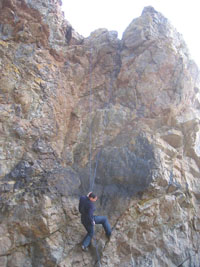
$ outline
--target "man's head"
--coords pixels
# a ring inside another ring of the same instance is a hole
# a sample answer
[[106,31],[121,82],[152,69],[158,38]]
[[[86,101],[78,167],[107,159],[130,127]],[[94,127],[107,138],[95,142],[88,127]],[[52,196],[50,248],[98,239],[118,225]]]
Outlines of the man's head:
[[90,200],[90,201],[95,202],[97,200],[97,196],[92,192],[91,191],[88,195],[88,196]]

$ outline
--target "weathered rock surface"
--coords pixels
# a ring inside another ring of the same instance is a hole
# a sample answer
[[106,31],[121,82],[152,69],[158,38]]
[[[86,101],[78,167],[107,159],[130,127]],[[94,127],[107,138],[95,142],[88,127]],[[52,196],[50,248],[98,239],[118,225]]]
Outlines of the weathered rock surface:
[[80,222],[80,218],[77,208],[80,194],[87,193],[92,185],[99,196],[96,212],[108,216],[113,228],[112,238],[108,243],[101,228],[96,227],[96,237],[102,266],[196,266],[200,266],[200,120],[199,71],[195,63],[191,60],[186,46],[181,36],[162,15],[151,7],[145,8],[141,16],[133,21],[124,32],[122,40],[117,39],[117,33],[101,29],[95,31],[87,38],[82,38],[64,18],[60,8],[61,0],[0,0],[0,187],[1,195],[0,218],[0,267],[47,267],[94,266],[97,262],[94,243],[90,248],[88,253],[83,253],[79,247],[85,231]]

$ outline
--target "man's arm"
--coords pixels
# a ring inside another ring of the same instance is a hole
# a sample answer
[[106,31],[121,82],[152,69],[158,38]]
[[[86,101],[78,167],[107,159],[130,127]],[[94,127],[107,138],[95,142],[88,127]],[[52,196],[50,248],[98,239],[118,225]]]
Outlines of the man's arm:
[[94,218],[93,214],[95,209],[93,203],[90,203],[88,211],[88,217],[91,224],[95,224]]

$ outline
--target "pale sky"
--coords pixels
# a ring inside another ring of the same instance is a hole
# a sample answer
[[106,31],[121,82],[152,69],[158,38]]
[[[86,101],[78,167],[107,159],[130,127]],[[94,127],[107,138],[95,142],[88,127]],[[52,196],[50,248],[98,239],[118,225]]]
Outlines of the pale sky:
[[72,26],[77,32],[85,37],[89,36],[91,32],[99,28],[106,28],[109,30],[114,30],[118,32],[118,37],[121,38],[122,34],[133,19],[140,16],[144,7],[150,5],[163,14],[182,35],[189,49],[192,59],[200,66],[200,0],[122,0],[62,0],[66,19],[70,22]]

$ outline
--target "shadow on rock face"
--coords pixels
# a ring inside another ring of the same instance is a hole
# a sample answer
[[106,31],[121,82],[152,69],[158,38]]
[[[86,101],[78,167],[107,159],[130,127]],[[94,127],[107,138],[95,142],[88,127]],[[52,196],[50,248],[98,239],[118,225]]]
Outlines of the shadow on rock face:
[[[49,192],[53,193],[57,193],[61,196],[75,196],[80,194],[79,190],[80,186],[80,180],[78,174],[70,167],[63,168],[60,164],[57,167],[52,169],[54,170],[48,171],[48,169],[39,176],[35,176],[34,172],[33,163],[23,160],[15,166],[11,172],[7,174],[4,178],[5,183],[0,187],[0,192],[7,192],[7,191],[23,189],[27,192],[32,192],[36,195],[36,191],[37,191],[43,194]],[[9,190],[5,188],[8,181],[14,181],[14,187]]]
[[29,161],[21,160],[11,171],[11,172],[6,175],[3,180],[6,181],[12,180],[15,181],[14,189],[20,189],[25,187],[25,185],[29,184],[31,180],[31,178],[33,174],[32,162],[27,162]]
[[[104,148],[100,151],[100,155],[97,154],[95,159],[92,164],[93,175],[92,180],[95,178],[94,189],[100,195],[101,205],[104,206],[111,204],[115,199],[115,202],[117,198],[124,199],[131,197],[135,195],[139,192],[143,192],[147,189],[150,184],[152,180],[152,171],[155,167],[155,158],[154,154],[153,147],[149,142],[146,137],[139,135],[136,139],[134,144],[129,143],[124,144],[124,142],[117,147],[115,146],[111,146]],[[91,181],[89,181],[89,165],[87,168],[83,169],[80,173],[82,188],[85,191],[89,190]],[[96,172],[96,178],[95,175],[95,170]]]
[[46,179],[48,180],[50,185],[57,190],[58,193],[62,196],[70,196],[79,195],[80,180],[76,172],[70,167],[66,168],[60,168],[56,169],[50,173],[46,175]]

